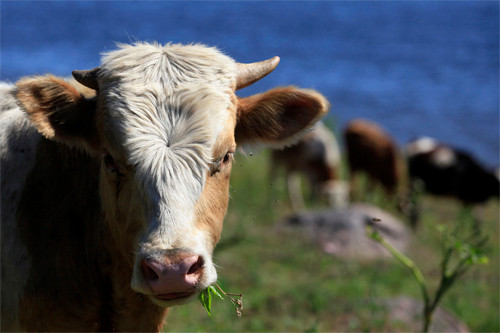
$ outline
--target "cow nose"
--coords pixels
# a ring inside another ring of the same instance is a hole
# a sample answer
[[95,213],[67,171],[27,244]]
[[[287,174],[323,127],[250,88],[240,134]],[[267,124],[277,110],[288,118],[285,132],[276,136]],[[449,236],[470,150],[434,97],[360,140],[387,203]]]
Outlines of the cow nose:
[[149,258],[142,260],[142,270],[144,278],[148,284],[152,293],[157,297],[167,299],[182,296],[178,294],[192,292],[198,281],[201,275],[203,266],[203,260],[201,256],[195,255],[185,257],[180,259],[177,255],[175,259],[166,258],[162,258],[161,261]]

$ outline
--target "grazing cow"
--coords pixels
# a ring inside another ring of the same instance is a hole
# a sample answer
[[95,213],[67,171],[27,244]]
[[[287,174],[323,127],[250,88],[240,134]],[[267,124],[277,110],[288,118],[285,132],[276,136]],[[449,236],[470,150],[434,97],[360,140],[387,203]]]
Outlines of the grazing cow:
[[394,195],[396,191],[401,175],[400,169],[398,165],[398,149],[396,144],[388,134],[376,123],[361,119],[357,119],[350,122],[344,131],[344,136],[347,149],[348,161],[351,179],[351,189],[354,190],[354,182],[357,173],[361,171],[368,173],[371,187],[375,181],[381,183],[389,195]]
[[406,145],[404,150],[408,161],[409,174],[412,179],[419,179],[423,181],[426,191],[432,194],[438,195],[455,197],[467,205],[474,204],[483,203],[493,196],[499,197],[500,185],[498,176],[492,171],[487,170],[475,160],[467,153],[438,142],[432,138],[424,137],[415,140]]
[[312,131],[308,133],[295,145],[279,150],[272,151],[271,162],[271,169],[272,177],[275,178],[275,174],[279,166],[284,166],[287,179],[287,188],[291,204],[294,210],[299,210],[305,207],[302,193],[299,174],[304,174],[309,182],[312,192],[313,197],[325,197],[331,206],[343,206],[347,204],[348,190],[347,184],[339,179],[340,167],[340,151],[336,140],[333,133],[320,121]]
[[52,76],[24,78],[17,82],[8,95],[1,95],[2,105],[13,105],[15,99],[20,106],[0,113],[0,154],[2,166],[1,208],[2,230],[1,277],[2,275],[1,331],[160,331],[169,306],[186,303],[196,298],[199,291],[216,282],[217,276],[212,260],[212,251],[220,236],[227,207],[232,156],[238,144],[266,144],[278,147],[296,142],[309,127],[327,113],[329,106],[325,98],[317,92],[290,87],[280,88],[245,98],[238,98],[234,92],[253,83],[271,72],[280,61],[277,57],[255,64],[239,64],[216,49],[200,45],[162,45],[138,42],[133,45],[120,45],[117,50],[105,54],[101,66],[92,70],[72,72],[76,80],[97,93],[94,98],[86,98],[67,82]]

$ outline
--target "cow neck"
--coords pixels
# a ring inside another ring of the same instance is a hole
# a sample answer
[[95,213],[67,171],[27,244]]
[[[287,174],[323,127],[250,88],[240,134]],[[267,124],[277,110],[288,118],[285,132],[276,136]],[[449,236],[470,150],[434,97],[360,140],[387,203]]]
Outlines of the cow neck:
[[[100,321],[99,314],[106,302],[105,297],[109,293],[103,268],[107,260],[102,244],[100,216],[100,202],[98,190],[98,177],[99,163],[83,152],[49,140],[42,138],[37,147],[34,168],[30,171],[23,189],[16,217],[19,226],[20,234],[32,258],[32,265],[30,270],[25,294],[21,302],[21,308],[37,330],[63,330],[74,327],[74,323],[65,322],[49,323],[48,318],[74,318],[76,312],[81,325]],[[43,304],[61,304],[48,310]],[[62,315],[74,308],[77,303],[78,311]],[[47,326],[36,326],[37,322]],[[90,329],[82,326],[81,331]],[[82,299],[90,300],[84,303]]]

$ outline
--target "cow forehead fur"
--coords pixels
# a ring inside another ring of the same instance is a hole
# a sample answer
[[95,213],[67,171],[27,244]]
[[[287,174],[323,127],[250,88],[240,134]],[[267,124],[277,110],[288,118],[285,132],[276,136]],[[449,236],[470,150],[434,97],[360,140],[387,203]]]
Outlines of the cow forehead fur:
[[165,45],[137,43],[133,45],[120,45],[118,50],[105,54],[99,75],[100,93],[99,97],[101,129],[112,152],[122,156],[127,164],[134,166],[134,176],[142,195],[152,206],[146,217],[151,231],[161,233],[154,240],[170,243],[181,228],[188,228],[193,219],[194,206],[202,192],[209,163],[212,162],[212,152],[219,136],[229,122],[235,123],[235,111],[231,108],[233,97],[232,87],[234,83],[237,66],[233,60],[216,49],[200,45]]

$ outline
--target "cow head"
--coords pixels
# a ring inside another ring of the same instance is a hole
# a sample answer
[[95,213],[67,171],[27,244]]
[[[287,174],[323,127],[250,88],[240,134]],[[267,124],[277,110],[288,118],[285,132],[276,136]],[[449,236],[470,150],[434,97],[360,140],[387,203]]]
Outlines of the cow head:
[[288,86],[245,98],[238,98],[234,91],[249,85],[271,72],[279,62],[279,57],[253,64],[239,64],[215,49],[199,45],[165,45],[137,43],[133,45],[120,45],[119,49],[105,54],[101,67],[88,71],[76,71],[72,74],[78,82],[96,91],[96,97],[86,98],[66,81],[50,76],[24,79],[18,82],[16,97],[34,125],[46,138],[82,148],[102,161],[100,184],[104,220],[109,229],[117,253],[131,267],[131,289],[148,296],[157,304],[164,307],[184,303],[195,298],[199,291],[214,283],[217,278],[211,255],[220,235],[227,207],[232,157],[238,144],[256,144],[280,147],[296,142],[302,133],[328,112],[329,105],[324,97],[313,91]]

